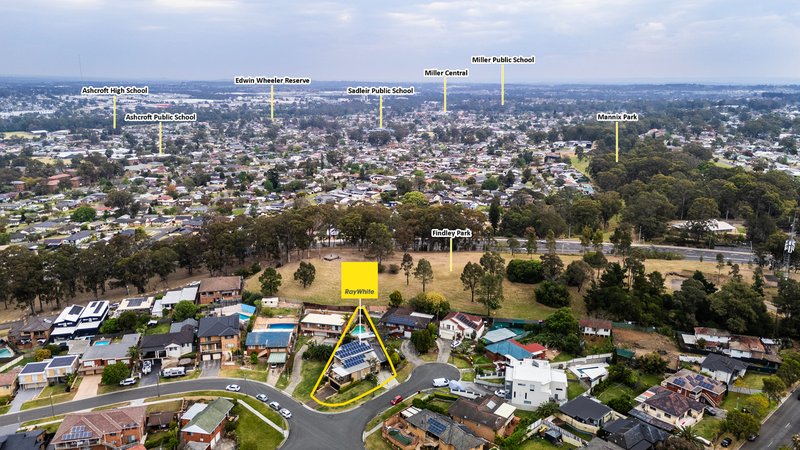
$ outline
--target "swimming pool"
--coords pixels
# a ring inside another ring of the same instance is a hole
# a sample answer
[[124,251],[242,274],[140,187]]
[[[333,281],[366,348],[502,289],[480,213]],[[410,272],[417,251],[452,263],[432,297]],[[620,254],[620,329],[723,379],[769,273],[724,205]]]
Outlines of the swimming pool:
[[240,313],[239,314],[240,320],[243,321],[249,321],[251,316],[246,314]]
[[286,323],[276,323],[278,324],[273,324],[269,325],[270,330],[271,329],[286,329],[288,330],[296,328],[294,324]]
[[350,335],[357,336],[361,334],[369,332],[369,330],[366,326],[362,325],[357,325],[353,330]]
[[11,350],[5,347],[1,348],[0,349],[0,358],[8,358],[13,356],[15,354]]
[[106,346],[110,344],[110,341],[106,340],[99,340],[101,341],[97,341],[92,345],[97,346]]

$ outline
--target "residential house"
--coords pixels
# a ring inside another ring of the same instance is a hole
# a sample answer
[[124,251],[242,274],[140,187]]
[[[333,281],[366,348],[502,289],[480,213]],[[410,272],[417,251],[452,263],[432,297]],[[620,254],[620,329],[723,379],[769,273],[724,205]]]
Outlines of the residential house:
[[25,349],[46,343],[49,339],[55,319],[55,317],[24,316],[22,324],[16,326],[9,331],[8,337],[9,341],[15,344],[18,348]]
[[737,378],[744,377],[747,369],[747,364],[743,362],[724,355],[714,353],[710,353],[705,358],[701,364],[701,372],[707,374],[713,378],[730,386]]
[[485,332],[485,328],[482,317],[458,312],[451,312],[441,320],[439,326],[439,336],[445,339],[450,339],[450,340],[467,338],[472,339],[479,339]]
[[618,419],[604,425],[599,434],[605,440],[617,445],[625,450],[649,450],[654,448],[659,443],[668,439],[669,433],[634,418],[625,418],[623,419]]
[[594,363],[590,364],[574,365],[569,366],[569,371],[574,374],[577,378],[585,383],[592,388],[604,380],[608,377],[608,364],[604,363]]
[[482,338],[485,343],[490,344],[501,342],[510,339],[517,337],[517,333],[512,330],[508,328],[497,328],[486,333]]
[[81,375],[85,375],[102,374],[106,366],[121,362],[130,365],[131,363],[130,348],[138,346],[140,335],[135,333],[131,333],[123,336],[119,342],[113,342],[102,345],[95,344],[87,348],[80,360],[80,366],[78,370]]
[[[643,399],[640,404],[636,406],[636,410],[643,412],[659,421],[667,423],[675,427],[685,427],[699,422],[702,418],[705,405],[695,400],[684,396],[662,386],[656,386],[651,388],[639,397],[637,397],[637,401]],[[636,415],[637,418],[642,416]]]
[[702,375],[687,369],[681,369],[681,370],[662,381],[661,386],[671,390],[690,399],[716,407],[720,406],[727,390],[725,383],[710,377]]
[[340,346],[336,351],[333,362],[330,367],[328,375],[329,383],[334,389],[338,390],[351,383],[362,379],[371,374],[377,375],[380,369],[381,362],[375,350],[367,341],[355,340]]
[[15,394],[19,385],[18,376],[22,368],[16,366],[15,368],[5,373],[0,373],[0,397],[13,397]]
[[232,402],[227,399],[220,397],[208,403],[195,403],[181,416],[180,421],[181,429],[180,433],[181,443],[186,444],[192,442],[207,443],[210,448],[214,448],[222,437],[225,422],[234,406]]
[[140,358],[143,360],[157,360],[163,364],[168,360],[178,361],[182,355],[194,352],[195,330],[191,324],[187,324],[178,332],[173,332],[161,334],[146,335],[142,337],[139,348]]
[[63,309],[54,322],[50,336],[54,343],[63,343],[73,338],[80,320],[84,307],[79,305],[70,305]]
[[97,300],[89,303],[83,310],[78,321],[73,338],[89,338],[93,337],[98,333],[103,321],[107,318],[110,306],[110,302],[103,300]]
[[115,311],[114,316],[119,317],[122,313],[130,311],[132,312],[150,315],[155,299],[151,295],[150,297],[136,297],[123,299]]
[[503,362],[508,363],[513,360],[522,360],[528,358],[543,358],[546,351],[546,348],[536,343],[522,344],[513,339],[509,339],[486,346],[485,354],[491,360],[497,362]]
[[15,433],[0,436],[0,450],[45,450],[47,447],[46,431],[42,429]]
[[187,325],[191,325],[195,332],[197,331],[199,326],[199,322],[192,318],[188,318],[183,321],[179,322],[174,322],[170,324],[170,333],[174,333],[179,332],[183,329],[183,327]]
[[564,371],[551,368],[549,361],[528,358],[523,360],[513,360],[505,367],[505,389],[508,393],[506,399],[519,408],[526,410],[533,410],[543,403],[554,401],[560,404],[567,401],[567,378]]
[[66,414],[51,442],[51,446],[56,450],[106,450],[110,448],[119,448],[142,442],[145,432],[145,418],[146,406],[137,406],[98,411]]
[[242,299],[243,281],[242,277],[238,276],[228,276],[226,277],[215,277],[204,279],[200,283],[198,291],[198,300],[201,305],[216,303],[228,304],[229,303],[240,303]]
[[610,337],[612,333],[612,323],[610,320],[592,319],[581,319],[579,322],[579,326],[581,331],[584,335]]
[[416,312],[409,308],[392,308],[385,313],[378,323],[386,328],[389,334],[392,335],[406,338],[410,338],[413,331],[422,330],[426,328],[435,317],[432,315]]
[[52,384],[62,383],[70,374],[75,373],[78,365],[78,357],[74,355],[68,355],[66,356],[60,356],[38,362],[33,362],[26,364],[18,374],[18,379],[19,387],[23,389],[37,389]]
[[581,395],[559,406],[559,412],[557,416],[576,429],[594,434],[607,423],[619,417],[611,408],[590,397]]
[[240,348],[240,320],[238,315],[232,315],[220,317],[204,317],[199,322],[198,334],[200,358],[202,361],[215,360],[223,360],[227,361],[233,358],[233,351]]
[[282,364],[286,362],[293,349],[294,341],[294,331],[278,328],[257,331],[252,331],[247,334],[245,346],[247,354],[255,353],[260,357],[268,357],[267,362],[271,364]]
[[483,450],[487,442],[471,432],[467,426],[459,424],[448,417],[428,410],[420,410],[412,406],[386,420],[382,429],[383,437],[402,450],[408,450],[416,448],[437,448],[443,450]]
[[308,313],[300,322],[300,331],[303,335],[324,337],[337,338],[342,334],[342,329],[345,323],[345,319],[344,315],[335,313],[324,314],[320,313]]
[[497,436],[504,437],[512,433],[516,424],[514,412],[517,408],[507,403],[500,397],[493,395],[473,399],[459,398],[448,408],[448,414],[455,422],[465,425],[476,435],[489,442],[494,442]]
[[198,286],[189,286],[182,289],[169,291],[160,299],[156,299],[153,304],[152,315],[158,317],[163,317],[165,310],[169,311],[173,309],[178,302],[183,301],[190,301],[195,304],[198,291]]

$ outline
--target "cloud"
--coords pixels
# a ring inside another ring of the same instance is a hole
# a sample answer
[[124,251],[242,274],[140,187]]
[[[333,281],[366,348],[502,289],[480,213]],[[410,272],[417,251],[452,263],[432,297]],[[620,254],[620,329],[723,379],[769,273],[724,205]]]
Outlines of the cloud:
[[162,10],[178,10],[187,11],[196,10],[233,9],[241,4],[236,0],[151,0],[153,7]]

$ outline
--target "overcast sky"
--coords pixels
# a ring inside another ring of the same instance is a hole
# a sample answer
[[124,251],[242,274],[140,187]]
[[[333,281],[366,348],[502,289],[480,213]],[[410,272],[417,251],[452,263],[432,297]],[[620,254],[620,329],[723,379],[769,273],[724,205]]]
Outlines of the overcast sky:
[[237,75],[289,75],[310,77],[314,80],[421,81],[423,68],[471,68],[470,82],[496,82],[499,78],[499,66],[469,65],[471,55],[536,55],[536,65],[506,66],[506,82],[783,82],[800,80],[800,2],[796,0],[472,0],[441,1],[397,0],[312,1],[285,0],[3,0],[0,4],[0,45],[3,54],[0,76],[27,75],[78,78],[82,74],[84,79],[229,79]]

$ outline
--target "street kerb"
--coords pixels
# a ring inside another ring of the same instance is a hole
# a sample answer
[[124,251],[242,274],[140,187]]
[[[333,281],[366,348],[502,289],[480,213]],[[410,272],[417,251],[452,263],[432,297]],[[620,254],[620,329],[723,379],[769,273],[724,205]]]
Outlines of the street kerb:
[[[331,355],[313,388],[310,397],[319,404],[329,407],[338,407],[346,405],[356,401],[378,390],[397,377],[397,372],[382,340],[367,310],[364,306],[358,306],[348,321]],[[392,376],[388,378],[374,388],[354,398],[344,402],[338,403],[327,403],[316,398],[315,395],[323,378],[330,367],[337,351],[341,345],[345,336],[348,332],[352,323],[359,313],[361,310],[378,341],[382,350],[386,356],[388,362],[392,372]]]

